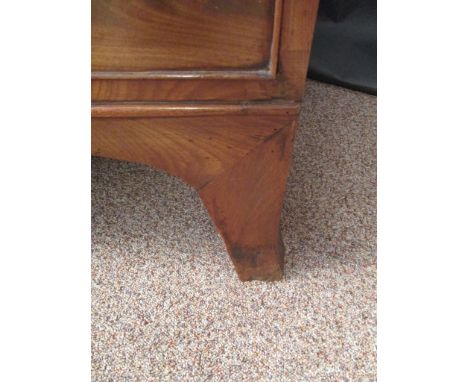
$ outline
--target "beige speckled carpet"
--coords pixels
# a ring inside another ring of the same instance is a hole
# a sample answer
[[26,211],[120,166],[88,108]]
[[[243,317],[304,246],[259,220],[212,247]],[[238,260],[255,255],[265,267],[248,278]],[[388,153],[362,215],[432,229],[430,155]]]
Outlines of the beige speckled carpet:
[[376,381],[376,97],[315,82],[308,82],[282,218],[282,227],[286,251],[285,280],[275,283],[238,281],[222,242],[195,192],[179,180],[141,165],[94,158],[92,164],[92,380],[100,381]]

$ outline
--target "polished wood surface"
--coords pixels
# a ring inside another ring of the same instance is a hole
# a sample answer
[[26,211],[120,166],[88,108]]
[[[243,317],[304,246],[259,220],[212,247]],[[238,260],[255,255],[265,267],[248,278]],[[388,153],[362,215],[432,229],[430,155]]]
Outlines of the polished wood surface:
[[[283,0],[275,4],[274,23],[278,32],[274,35],[278,38],[271,43],[274,61],[270,63],[268,70],[243,70],[239,71],[225,70],[218,71],[194,70],[187,71],[167,70],[160,72],[137,72],[93,71],[92,96],[93,101],[206,101],[245,101],[289,99],[297,101],[301,99],[305,80],[312,36],[319,0]],[[229,45],[235,45],[236,41],[231,41]]]
[[92,70],[103,72],[147,72],[158,71],[257,70],[268,69],[272,49],[275,13],[275,0],[176,0],[92,0]]
[[279,226],[282,205],[300,102],[303,91],[318,4],[318,0],[133,0],[93,0],[92,154],[122,160],[137,162],[162,170],[181,178],[197,190],[224,241],[240,280],[279,280],[283,273],[284,252]]
[[160,169],[179,177],[197,189],[234,164],[253,148],[285,126],[292,118],[288,115],[243,115],[194,116],[188,111],[190,116],[147,118],[94,118],[92,122],[92,155],[141,163]]
[[274,115],[278,116],[291,115],[296,115],[299,111],[299,104],[295,102],[241,103],[236,104],[224,103],[168,103],[164,102],[156,103],[134,102],[129,102],[125,103],[92,103],[92,118],[121,118],[144,117],[169,117],[182,116],[186,117],[199,116],[210,116],[217,115],[221,116],[238,115]]
[[179,177],[197,190],[225,243],[231,258],[241,280],[279,280],[282,276],[284,254],[279,227],[281,210],[296,123],[296,114],[275,115],[272,110],[268,113],[253,115],[242,115],[141,118],[93,118],[92,139],[92,155],[146,164]]
[[270,79],[239,79],[235,80],[229,79],[216,79],[206,78],[186,79],[175,79],[92,79],[92,100],[99,102],[124,101],[186,102],[191,101],[247,101],[270,100],[274,98],[282,98],[279,93],[276,97],[278,90],[278,82]]
[[222,236],[239,277],[243,281],[257,280],[272,281],[279,280],[283,277],[284,257],[284,248],[279,226],[296,124],[295,119],[290,119],[286,126],[266,138],[258,145],[226,171],[214,179],[200,190],[200,195],[210,215]]

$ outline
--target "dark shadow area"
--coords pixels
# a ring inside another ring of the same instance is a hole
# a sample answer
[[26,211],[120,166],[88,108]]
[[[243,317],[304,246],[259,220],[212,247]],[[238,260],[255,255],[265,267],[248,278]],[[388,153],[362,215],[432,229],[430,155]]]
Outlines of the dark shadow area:
[[320,4],[308,73],[309,78],[372,94],[377,94],[377,0],[321,0]]

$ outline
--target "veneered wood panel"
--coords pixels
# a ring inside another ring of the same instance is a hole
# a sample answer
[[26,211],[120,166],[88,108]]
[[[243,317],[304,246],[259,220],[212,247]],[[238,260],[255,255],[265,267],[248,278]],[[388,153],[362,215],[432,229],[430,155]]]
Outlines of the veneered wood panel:
[[183,79],[92,79],[92,101],[221,101],[254,100],[267,100],[273,98],[277,92],[278,82],[273,80],[237,80],[191,79],[187,80]]
[[[217,115],[184,117],[180,116],[148,118],[117,118],[101,117],[92,119],[92,153],[95,155],[141,163],[166,171],[183,179],[196,188],[225,243],[231,258],[241,280],[279,280],[283,275],[284,251],[279,226],[282,205],[296,124],[296,115],[283,114],[285,110],[259,110],[255,107],[251,112],[261,112],[256,115]],[[191,115],[193,111],[188,108],[186,114]],[[142,111],[137,107],[136,112]]]
[[92,155],[141,163],[160,169],[183,179],[197,189],[233,165],[253,148],[289,124],[294,115],[219,115],[221,116],[196,117],[134,118],[92,118]]
[[92,0],[92,70],[100,72],[202,71],[257,70],[269,70],[272,46],[275,42],[273,36],[275,13],[275,0]]
[[287,126],[270,136],[254,149],[251,150],[226,171],[214,179],[199,191],[201,197],[212,219],[222,236],[239,277],[241,281],[258,280],[265,280],[272,281],[281,279],[283,275],[284,261],[284,248],[280,230],[280,218],[297,122],[293,119]]
[[[150,79],[124,78],[109,77],[105,79],[94,77],[92,84],[92,101],[114,101],[252,101],[285,99],[292,100],[300,100],[302,96],[309,56],[311,42],[318,6],[318,0],[284,0],[276,3],[275,22],[276,27],[280,27],[278,46],[278,67],[272,78],[258,76],[249,79],[243,78],[236,79],[221,75],[217,79],[207,75],[207,73],[192,71],[190,78],[183,76],[176,78],[170,78],[166,76],[154,77]],[[234,72],[227,72],[219,71],[220,75]]]

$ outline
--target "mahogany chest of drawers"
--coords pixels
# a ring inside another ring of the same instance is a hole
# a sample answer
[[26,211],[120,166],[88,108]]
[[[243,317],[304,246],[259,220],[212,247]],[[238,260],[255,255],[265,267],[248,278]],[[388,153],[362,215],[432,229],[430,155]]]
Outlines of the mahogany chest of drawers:
[[283,274],[284,251],[279,224],[297,118],[305,80],[318,0],[92,0],[92,155],[100,156],[146,164],[181,178],[197,190],[225,243],[240,280],[279,280]]

